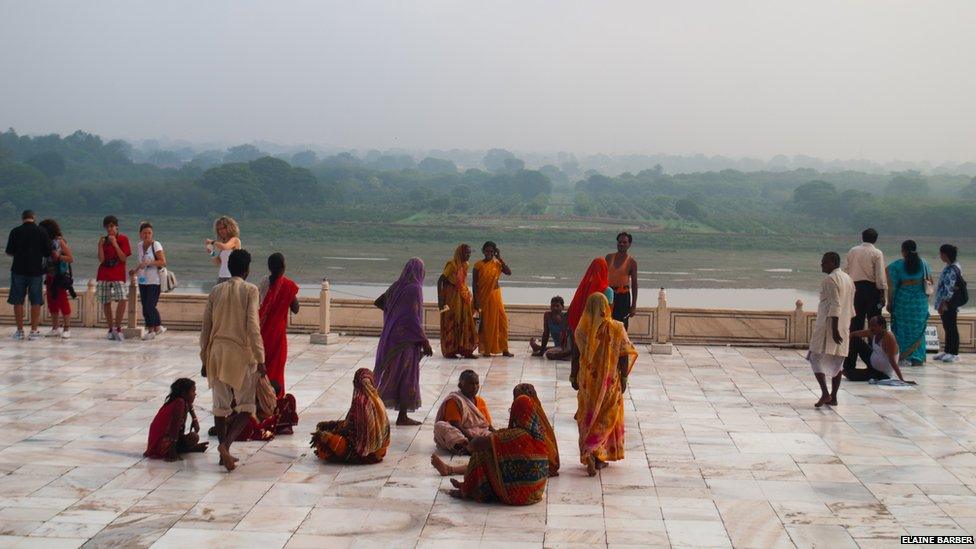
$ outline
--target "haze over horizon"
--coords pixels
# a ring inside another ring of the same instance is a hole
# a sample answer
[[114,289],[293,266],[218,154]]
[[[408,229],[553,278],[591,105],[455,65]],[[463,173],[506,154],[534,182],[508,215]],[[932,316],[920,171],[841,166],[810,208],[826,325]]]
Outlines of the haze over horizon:
[[89,131],[111,138],[140,139],[164,136],[193,142],[311,144],[362,149],[490,149],[620,154],[629,153],[696,154],[767,158],[778,154],[850,159],[963,162],[976,160],[976,47],[976,3],[963,0],[866,2],[659,2],[496,2],[481,4],[438,1],[407,3],[381,2],[173,2],[158,4],[113,1],[88,4],[0,1],[0,60],[6,85],[0,88],[0,126],[32,134]]

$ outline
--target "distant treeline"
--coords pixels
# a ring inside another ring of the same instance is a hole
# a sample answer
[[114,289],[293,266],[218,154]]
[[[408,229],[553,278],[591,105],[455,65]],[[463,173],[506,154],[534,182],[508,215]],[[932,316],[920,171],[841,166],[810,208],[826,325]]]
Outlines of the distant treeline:
[[[481,158],[481,169],[460,170],[453,160],[430,156],[418,161],[408,154],[385,154],[374,151],[362,157],[345,152],[321,158],[308,150],[275,158],[249,144],[205,153],[155,151],[155,158],[121,140],[105,142],[97,136],[79,131],[67,136],[22,136],[11,130],[0,133],[0,216],[12,216],[26,207],[56,212],[94,214],[134,212],[171,216],[210,216],[222,212],[241,217],[319,221],[400,221],[419,214],[497,216],[575,215],[579,217],[610,218],[660,225],[688,231],[776,235],[849,232],[870,224],[891,234],[964,235],[976,233],[976,179],[970,175],[928,174],[911,171],[884,174],[855,171],[821,172],[810,169],[747,172],[732,170],[669,174],[661,167],[609,177],[593,172],[580,173],[571,160],[533,170],[507,150],[493,149]],[[549,208],[554,190],[561,194],[565,210]]]
[[647,170],[634,174],[623,174],[614,178],[595,175],[576,185],[575,214],[582,216],[612,217],[637,220],[648,219],[683,224],[693,230],[758,234],[834,233],[855,230],[871,225],[889,233],[929,235],[972,235],[976,230],[976,177],[953,175],[922,175],[914,170],[886,175],[857,172],[821,173],[807,168],[785,172],[743,172],[729,171],[668,175],[659,170]]

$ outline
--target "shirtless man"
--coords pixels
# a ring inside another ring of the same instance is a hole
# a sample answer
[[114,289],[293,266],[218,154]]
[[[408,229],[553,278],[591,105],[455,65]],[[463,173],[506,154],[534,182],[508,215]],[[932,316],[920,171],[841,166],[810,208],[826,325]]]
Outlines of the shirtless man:
[[624,324],[625,328],[629,328],[629,319],[634,316],[637,305],[638,291],[637,273],[638,269],[637,262],[628,252],[632,244],[632,235],[626,232],[621,232],[616,236],[617,248],[616,253],[606,255],[606,259],[609,269],[609,285],[614,293],[612,316],[614,320],[618,320]]

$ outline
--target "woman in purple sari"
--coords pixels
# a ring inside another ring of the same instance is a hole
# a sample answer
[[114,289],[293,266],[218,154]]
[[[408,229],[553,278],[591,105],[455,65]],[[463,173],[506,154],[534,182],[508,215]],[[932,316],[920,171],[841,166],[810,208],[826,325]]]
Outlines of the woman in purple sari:
[[422,423],[408,417],[406,412],[417,410],[421,405],[419,377],[421,356],[431,356],[433,352],[423,329],[423,297],[422,286],[425,274],[423,260],[413,257],[405,265],[399,279],[382,295],[375,301],[375,305],[383,311],[383,328],[377,351],[374,373],[377,391],[387,407],[397,409],[399,413],[396,422],[397,426],[418,425]]

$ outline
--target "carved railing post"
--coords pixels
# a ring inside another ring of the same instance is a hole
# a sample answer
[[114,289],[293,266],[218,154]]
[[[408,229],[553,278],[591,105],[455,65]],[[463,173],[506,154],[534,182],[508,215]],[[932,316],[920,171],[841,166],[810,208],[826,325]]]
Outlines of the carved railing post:
[[82,323],[85,328],[93,328],[96,324],[97,316],[96,293],[96,283],[94,279],[88,279],[87,288],[81,300],[81,305]]
[[134,274],[130,276],[128,292],[127,315],[127,325],[124,334],[126,339],[140,339],[143,335],[143,328],[138,326],[137,317],[137,311],[138,291],[136,275]]
[[792,331],[790,341],[793,344],[797,346],[801,346],[807,343],[806,338],[806,318],[803,309],[804,302],[798,299],[795,303],[795,308],[792,314]]
[[653,341],[650,347],[652,354],[665,354],[670,355],[673,351],[673,346],[669,342],[670,320],[670,312],[665,289],[663,287],[659,289],[658,302],[655,314]]
[[331,305],[330,286],[327,279],[323,279],[321,284],[319,306],[319,320],[318,331],[310,335],[310,342],[313,344],[319,344],[328,345],[334,341],[335,335],[331,333]]

